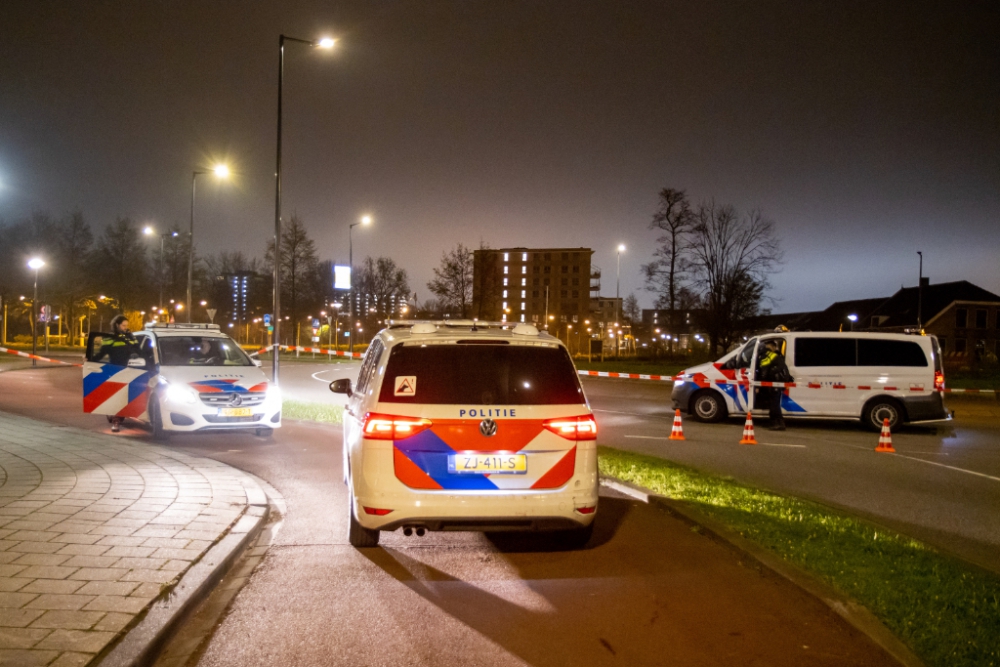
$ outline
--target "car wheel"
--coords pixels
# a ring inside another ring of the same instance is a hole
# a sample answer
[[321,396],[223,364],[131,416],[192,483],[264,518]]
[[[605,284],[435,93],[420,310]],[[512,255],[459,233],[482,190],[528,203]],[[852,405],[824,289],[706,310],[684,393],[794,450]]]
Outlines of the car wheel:
[[591,522],[586,528],[580,528],[564,531],[561,536],[561,542],[564,547],[571,549],[583,549],[591,539],[594,531],[595,522]]
[[152,431],[153,439],[159,441],[164,441],[168,440],[170,436],[170,432],[164,428],[159,398],[153,396],[148,407]]
[[709,423],[718,422],[725,418],[727,414],[725,403],[719,394],[712,390],[704,390],[697,393],[692,399],[690,412],[697,421]]
[[375,547],[379,544],[380,531],[365,528],[355,519],[353,508],[349,510],[349,543],[356,548],[370,548]]
[[903,412],[899,403],[894,399],[886,397],[880,397],[872,400],[868,403],[862,416],[862,420],[866,428],[875,431],[881,431],[885,419],[889,419],[889,427],[894,430],[903,420]]
[[259,428],[255,430],[255,435],[259,437],[270,438],[273,434],[273,429],[269,428]]

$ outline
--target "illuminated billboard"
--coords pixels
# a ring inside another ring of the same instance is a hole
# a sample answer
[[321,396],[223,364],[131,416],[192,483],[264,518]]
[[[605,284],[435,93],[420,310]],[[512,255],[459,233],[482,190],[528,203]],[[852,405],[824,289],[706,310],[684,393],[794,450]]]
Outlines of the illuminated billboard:
[[334,289],[343,290],[351,290],[351,267],[346,266],[334,265]]

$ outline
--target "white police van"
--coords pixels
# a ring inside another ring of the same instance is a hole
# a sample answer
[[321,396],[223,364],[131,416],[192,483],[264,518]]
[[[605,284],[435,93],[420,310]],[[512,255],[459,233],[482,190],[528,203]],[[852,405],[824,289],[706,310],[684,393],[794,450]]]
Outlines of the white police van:
[[247,355],[235,341],[213,324],[172,324],[150,323],[134,334],[140,350],[124,367],[111,364],[100,357],[101,342],[113,334],[94,332],[89,335],[86,360],[83,370],[83,406],[86,413],[128,418],[148,423],[157,439],[165,439],[172,432],[182,432],[238,429],[255,431],[257,435],[268,435],[281,426],[281,402],[278,388],[269,383],[257,360]]
[[[891,427],[904,423],[923,423],[950,419],[943,402],[945,383],[939,344],[935,336],[902,334],[827,332],[790,332],[782,331],[754,337],[717,361],[685,369],[675,382],[672,394],[673,407],[688,412],[701,422],[719,421],[729,416],[745,415],[749,408],[748,382],[759,380],[756,372],[767,341],[777,341],[793,380],[793,386],[782,388],[781,406],[784,417],[854,419],[877,431],[888,418]],[[756,399],[753,404],[754,413],[766,414],[766,401]]]
[[331,382],[331,391],[348,395],[344,430],[345,478],[350,491],[349,543],[357,547],[376,546],[381,532],[403,528],[404,535],[445,530],[491,531],[512,530],[559,531],[569,545],[582,545],[589,539],[598,503],[597,426],[569,354],[560,340],[525,324],[445,321],[391,324],[374,338],[366,353],[355,385],[347,378]]

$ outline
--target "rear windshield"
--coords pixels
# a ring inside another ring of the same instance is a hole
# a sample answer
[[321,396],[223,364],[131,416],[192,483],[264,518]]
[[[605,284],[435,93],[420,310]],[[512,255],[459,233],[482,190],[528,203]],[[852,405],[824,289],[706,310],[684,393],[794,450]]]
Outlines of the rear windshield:
[[539,347],[512,345],[411,345],[402,344],[392,348],[379,396],[380,402],[399,403],[490,405],[526,405],[581,404],[585,399],[574,367],[565,349],[558,347]]
[[160,364],[164,366],[253,366],[252,361],[232,339],[224,337],[176,336],[165,336],[158,339]]

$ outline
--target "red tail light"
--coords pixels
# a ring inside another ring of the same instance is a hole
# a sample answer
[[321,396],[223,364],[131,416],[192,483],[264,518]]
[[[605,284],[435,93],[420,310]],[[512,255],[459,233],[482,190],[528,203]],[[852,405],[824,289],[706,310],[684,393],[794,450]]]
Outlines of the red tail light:
[[543,423],[544,428],[558,435],[567,439],[576,441],[589,440],[596,440],[597,432],[597,425],[592,415],[584,415],[575,417],[559,418],[547,420]]
[[943,391],[945,388],[945,379],[943,371],[935,371],[934,378],[934,391]]
[[425,418],[408,417],[369,413],[365,417],[363,429],[366,438],[388,440],[397,440],[407,438],[423,431],[431,427],[433,422]]
[[392,509],[373,508],[362,506],[365,513],[369,515],[384,516],[392,512]]
[[581,514],[585,515],[594,513],[596,510],[596,506],[585,506],[583,507],[579,507],[575,508],[575,511]]

